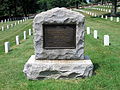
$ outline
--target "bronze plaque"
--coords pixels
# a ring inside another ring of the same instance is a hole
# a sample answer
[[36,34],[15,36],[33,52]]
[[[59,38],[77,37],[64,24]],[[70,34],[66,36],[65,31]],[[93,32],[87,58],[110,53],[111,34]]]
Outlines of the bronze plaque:
[[43,27],[43,48],[48,49],[71,49],[76,48],[76,25],[74,24],[44,24]]

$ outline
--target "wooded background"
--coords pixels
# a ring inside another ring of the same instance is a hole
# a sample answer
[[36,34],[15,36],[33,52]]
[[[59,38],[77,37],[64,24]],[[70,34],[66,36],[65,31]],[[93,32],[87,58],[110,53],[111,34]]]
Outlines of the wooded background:
[[[0,0],[0,18],[18,17],[23,16],[28,16],[29,14],[33,14],[43,11],[56,7],[65,7],[69,8],[72,7],[76,7],[84,5],[88,5],[87,4],[86,0]],[[112,2],[114,7],[113,6],[113,10],[112,10],[114,14],[116,13],[117,1],[120,1],[120,0],[89,0],[93,2],[90,3],[100,3],[102,4],[108,2]]]

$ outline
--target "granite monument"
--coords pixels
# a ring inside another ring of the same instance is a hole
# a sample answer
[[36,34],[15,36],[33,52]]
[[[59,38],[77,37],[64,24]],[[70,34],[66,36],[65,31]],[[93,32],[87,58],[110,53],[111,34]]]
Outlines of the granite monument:
[[35,80],[44,79],[55,78],[53,79],[68,78],[73,78],[88,77],[92,75],[93,69],[93,65],[90,59],[84,55],[84,39],[85,19],[84,15],[83,15],[78,12],[72,11],[68,9],[64,8],[56,8],[43,12],[37,15],[36,16],[33,21],[34,39],[34,41],[35,55],[32,55],[25,65],[24,68],[23,72],[24,72],[28,79]]

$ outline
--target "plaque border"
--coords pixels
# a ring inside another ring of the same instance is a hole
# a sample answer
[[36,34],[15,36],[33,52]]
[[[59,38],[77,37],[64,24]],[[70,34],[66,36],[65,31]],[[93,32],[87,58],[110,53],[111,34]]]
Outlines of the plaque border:
[[[43,28],[43,49],[75,49],[76,47],[76,24],[46,24],[42,24]],[[74,25],[75,26],[74,35],[75,33],[74,37],[74,39],[73,43],[74,41],[74,46],[72,47],[45,47],[45,30],[44,26],[47,26],[45,25],[49,26],[53,25],[52,26],[60,25],[58,26],[73,26]]]

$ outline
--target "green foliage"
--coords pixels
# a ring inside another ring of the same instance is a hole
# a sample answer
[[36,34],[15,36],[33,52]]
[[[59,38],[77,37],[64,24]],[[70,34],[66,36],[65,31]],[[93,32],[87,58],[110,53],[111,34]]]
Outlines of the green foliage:
[[[33,14],[37,12],[45,11],[52,8],[57,7],[76,7],[86,5],[86,0],[0,0],[0,17],[5,17],[5,16],[9,17],[14,16],[12,17],[21,16],[27,16],[29,14]],[[104,2],[112,1],[114,6],[115,6],[114,2],[118,1],[116,0],[95,0],[93,1],[98,3],[99,2],[105,3]],[[117,8],[113,8],[113,13],[115,13],[115,9]]]
[[0,15],[1,17],[6,16],[10,16],[8,17],[15,16],[23,16],[23,15],[27,16],[27,14],[31,13],[35,13],[37,8],[39,8],[36,6],[38,6],[36,2],[38,1],[36,0],[1,0],[0,3]]
[[82,3],[80,2],[85,2],[85,0],[0,0],[0,17],[7,16],[11,17],[12,16],[24,16],[22,15],[27,16],[28,14],[32,14],[34,13],[43,11],[56,7],[73,7],[73,6],[75,7],[77,3],[78,5]]

